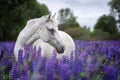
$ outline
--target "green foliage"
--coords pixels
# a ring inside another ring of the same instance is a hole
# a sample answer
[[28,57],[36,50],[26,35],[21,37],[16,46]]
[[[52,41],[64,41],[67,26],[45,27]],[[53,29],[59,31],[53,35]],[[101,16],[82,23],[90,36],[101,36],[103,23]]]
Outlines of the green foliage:
[[43,15],[49,14],[47,13],[49,12],[47,6],[43,5],[45,4],[40,4],[35,0],[7,0],[9,1],[5,0],[1,0],[0,3],[0,41],[5,41],[16,40],[17,37],[19,32],[20,32],[21,28],[22,30],[25,25],[27,21],[28,20],[32,18],[39,17],[41,17]]
[[117,29],[116,22],[114,18],[115,17],[109,16],[104,15],[99,18],[97,23],[96,24],[94,29],[96,29],[92,32],[89,32],[91,31],[87,28],[86,27],[82,27],[77,23],[76,18],[75,16],[74,18],[73,12],[68,8],[64,9],[59,10],[58,21],[59,19],[59,29],[66,32],[67,33],[74,39],[87,40],[108,40],[110,39],[110,35],[112,34],[116,34],[117,33]]
[[67,26],[72,27],[79,27],[79,26],[78,22],[77,22],[75,17],[73,16],[71,16],[71,19],[70,17],[66,23]]
[[97,80],[101,80],[102,74],[103,76],[103,71],[99,71],[98,75],[97,76]]
[[4,74],[3,76],[3,80],[10,80],[10,75],[8,74]]
[[108,40],[109,38],[109,33],[107,32],[105,32],[99,29],[95,30],[91,33],[91,39],[94,40]]
[[[20,31],[21,30],[23,29],[27,21],[28,20],[34,18],[40,17],[49,13],[49,11],[46,5],[42,4],[40,4],[35,0],[1,0],[0,3],[0,41],[11,41],[16,40],[17,37]],[[71,35],[73,39],[88,40],[114,40],[112,39],[120,40],[120,33],[119,33],[116,25],[116,21],[114,17],[109,15],[104,15],[100,17],[95,25],[94,29],[96,29],[92,32],[91,33],[89,29],[85,27],[81,27],[78,23],[76,19],[77,19],[74,15],[73,11],[71,9],[67,8],[63,9],[60,9],[58,15],[58,17],[59,25],[58,25],[60,30],[64,31]],[[119,22],[120,25],[120,1],[118,0],[112,0],[109,2],[110,8],[111,6],[112,12],[114,12],[118,14],[119,21],[118,19],[117,22]]]
[[71,10],[72,9],[67,8],[65,9],[60,9],[58,15],[59,26],[58,24],[59,28],[59,30],[60,30],[64,31],[70,35],[72,35],[70,36],[74,39],[86,40],[90,39],[90,34],[89,36],[90,31],[86,28],[81,28],[81,27],[78,23],[76,19],[76,18]]
[[96,30],[99,29],[105,32],[108,32],[110,34],[116,34],[118,30],[117,29],[116,22],[114,18],[114,17],[107,15],[109,16],[104,15],[100,17],[95,25],[94,29]]
[[67,8],[65,9],[60,9],[58,14],[58,18],[59,24],[62,24],[66,26],[67,27],[79,27],[79,25],[76,19],[76,18],[71,10],[72,9]]
[[118,0],[111,0],[109,3],[109,4],[113,11],[114,10],[116,12],[120,12],[120,1]]
[[79,27],[74,27],[76,28],[70,28],[65,30],[65,32],[69,34],[69,36],[70,34],[72,38],[75,39],[86,40],[90,40],[90,31],[87,29]]
[[81,72],[80,75],[82,77],[86,77],[86,72]]
[[120,32],[116,33],[118,34],[114,34],[110,35],[110,40],[120,40]]
[[[120,0],[111,0],[109,3],[110,8],[111,6],[111,12],[116,13],[118,17],[117,23],[118,22],[120,25]],[[119,27],[120,29],[120,26]]]

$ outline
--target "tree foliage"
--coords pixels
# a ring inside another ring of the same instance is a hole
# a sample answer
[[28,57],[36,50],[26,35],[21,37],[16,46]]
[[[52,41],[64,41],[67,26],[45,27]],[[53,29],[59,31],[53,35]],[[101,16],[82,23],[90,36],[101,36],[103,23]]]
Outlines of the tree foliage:
[[109,16],[108,14],[108,16],[104,15],[100,17],[95,25],[94,29],[96,30],[99,29],[105,32],[108,32],[110,34],[116,34],[118,30],[116,24],[116,22],[113,16]]
[[110,8],[111,6],[111,11],[115,13],[117,13],[118,18],[117,22],[119,23],[119,28],[120,26],[120,0],[112,0],[109,2]]
[[41,17],[43,15],[49,14],[47,13],[49,12],[47,6],[43,4],[39,4],[36,0],[1,0],[0,3],[0,41],[7,41],[14,40],[16,39],[18,34],[20,31],[25,25],[27,20],[32,19],[30,18]]
[[[76,17],[74,16],[73,11],[70,9],[69,8],[66,8],[66,9],[60,9],[58,13],[58,22],[59,22],[59,25],[61,30],[62,29],[62,30],[66,28],[70,28],[70,27],[79,27],[79,25],[78,22],[77,22]],[[63,29],[62,29],[63,28]]]
[[111,0],[109,3],[110,7],[116,12],[120,12],[120,1],[118,0]]
[[81,27],[78,23],[75,16],[74,15],[72,10],[68,8],[64,9],[60,9],[58,15],[58,17],[59,25],[58,25],[60,30],[64,31],[70,35],[73,39],[88,40],[90,40],[90,30],[85,27]]

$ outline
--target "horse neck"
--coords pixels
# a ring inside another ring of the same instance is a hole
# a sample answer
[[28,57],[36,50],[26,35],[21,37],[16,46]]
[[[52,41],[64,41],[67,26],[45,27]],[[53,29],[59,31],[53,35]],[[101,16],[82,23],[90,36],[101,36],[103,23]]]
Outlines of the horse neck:
[[[32,20],[30,20],[27,23],[26,27],[20,33],[17,39],[17,44],[19,44],[23,46],[27,43],[27,41],[28,41],[28,43],[31,43],[33,38],[34,39],[35,35],[34,35],[37,30],[40,29],[41,26],[40,26],[42,24],[41,18],[38,18],[38,19],[32,19]],[[33,37],[32,36],[33,36]],[[32,38],[31,37],[32,37]],[[30,39],[30,40],[29,39]],[[28,40],[29,40],[29,41]]]

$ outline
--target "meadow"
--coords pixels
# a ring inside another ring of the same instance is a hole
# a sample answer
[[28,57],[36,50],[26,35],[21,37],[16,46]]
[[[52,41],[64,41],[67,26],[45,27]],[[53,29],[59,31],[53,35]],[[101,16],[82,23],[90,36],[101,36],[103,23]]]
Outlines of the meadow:
[[0,42],[0,80],[120,80],[120,41],[85,41],[75,40],[76,50],[70,53],[71,55],[70,59],[69,60],[67,56],[63,56],[63,58],[62,60],[56,59],[56,53],[55,49],[53,52],[53,56],[47,59],[45,57],[41,57],[41,49],[37,50],[36,50],[35,46],[33,49],[31,45],[27,45],[24,47],[25,51],[25,55],[26,56],[22,57],[23,50],[19,50],[19,54],[18,63],[15,62],[15,59],[13,54],[14,44],[16,43],[12,42]]

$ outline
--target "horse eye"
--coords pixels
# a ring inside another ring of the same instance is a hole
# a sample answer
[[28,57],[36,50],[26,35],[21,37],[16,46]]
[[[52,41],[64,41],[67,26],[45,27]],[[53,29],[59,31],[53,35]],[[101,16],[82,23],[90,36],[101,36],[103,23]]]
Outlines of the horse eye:
[[53,28],[48,30],[51,32],[54,32],[54,29]]
[[48,31],[49,31],[53,34],[55,30],[53,28],[49,29],[47,27]]

